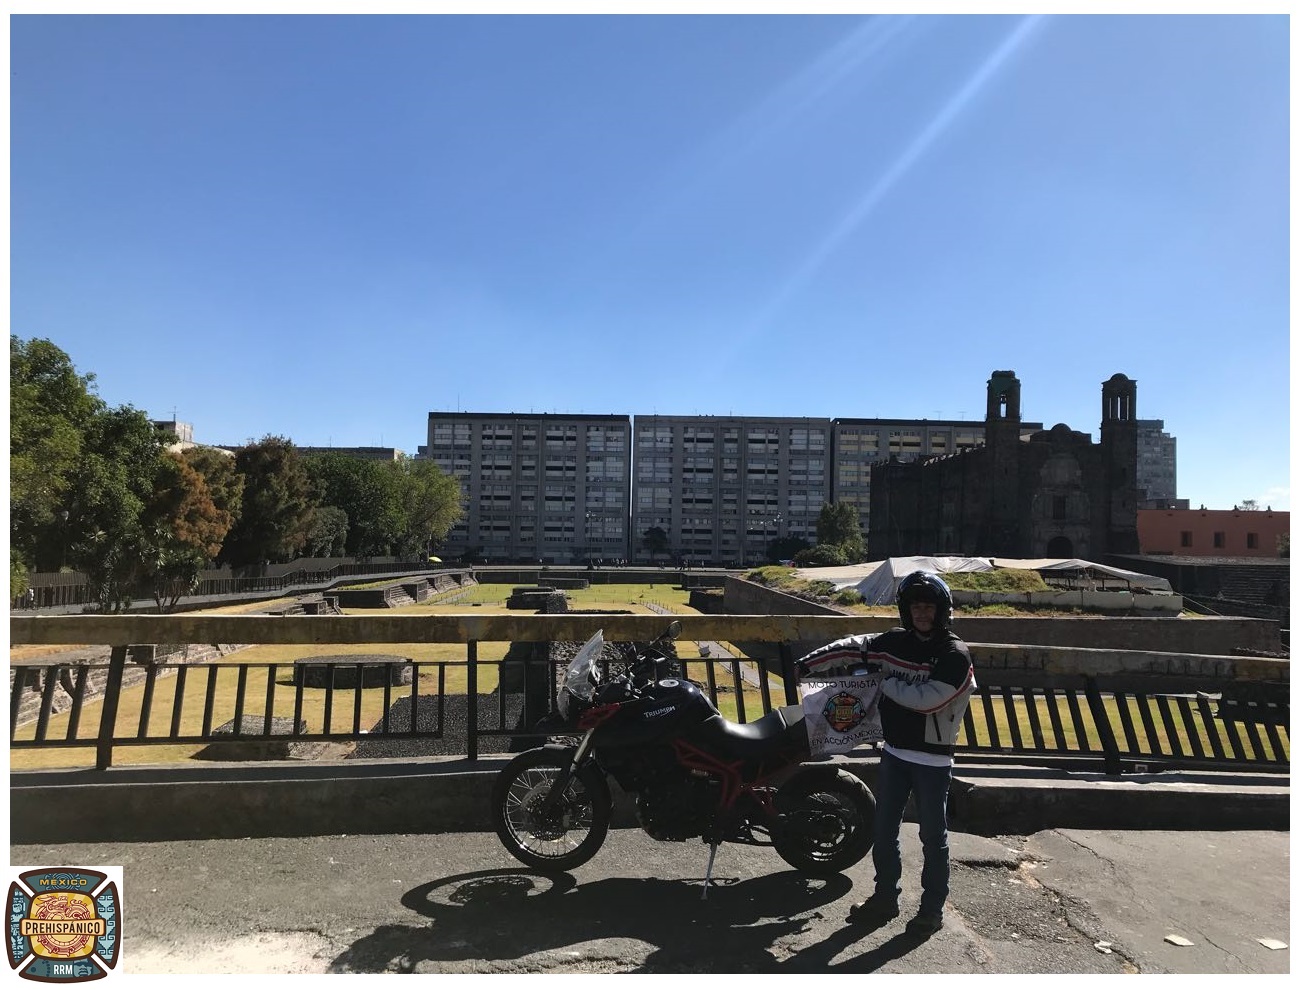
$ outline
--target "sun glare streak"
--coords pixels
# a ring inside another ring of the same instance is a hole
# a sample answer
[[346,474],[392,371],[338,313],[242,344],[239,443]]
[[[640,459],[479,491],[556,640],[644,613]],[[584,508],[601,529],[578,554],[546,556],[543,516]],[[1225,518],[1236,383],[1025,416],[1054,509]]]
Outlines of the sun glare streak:
[[690,167],[704,180],[788,129],[796,122],[804,118],[823,100],[854,73],[886,48],[914,23],[914,16],[894,17],[875,16],[869,19],[783,84],[751,110],[743,114],[710,143],[700,162]]
[[873,210],[966,107],[1007,60],[1027,40],[1044,15],[1032,15],[1024,18],[997,49],[980,67],[968,81],[916,137],[905,150],[819,243],[807,258],[783,284],[755,321],[750,336],[764,328],[790,299],[810,282],[827,261],[864,222]]
[[783,140],[786,133],[913,24],[916,18],[873,16],[779,85],[770,93],[734,119],[694,151],[666,170],[659,183],[659,189],[640,204],[640,215],[626,224],[625,247],[646,238],[659,226],[675,222],[675,217],[739,168],[746,168],[748,157],[761,153],[764,146]]

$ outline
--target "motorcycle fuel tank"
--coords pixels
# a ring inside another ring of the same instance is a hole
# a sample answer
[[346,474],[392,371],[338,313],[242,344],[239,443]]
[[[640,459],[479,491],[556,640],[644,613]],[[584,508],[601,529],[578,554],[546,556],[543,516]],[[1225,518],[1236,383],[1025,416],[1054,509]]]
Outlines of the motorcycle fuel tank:
[[622,706],[620,714],[613,722],[602,743],[609,746],[640,745],[682,733],[699,724],[719,715],[718,711],[695,684],[681,679],[668,678],[659,681],[648,690],[643,697]]

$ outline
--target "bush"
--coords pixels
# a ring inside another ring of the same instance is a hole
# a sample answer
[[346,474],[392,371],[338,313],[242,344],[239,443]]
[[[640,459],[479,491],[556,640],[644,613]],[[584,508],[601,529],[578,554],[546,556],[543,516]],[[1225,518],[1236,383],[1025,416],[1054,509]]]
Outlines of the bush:
[[851,606],[864,603],[864,596],[853,588],[845,588],[837,592],[834,597],[834,601],[837,605],[846,606]]
[[809,567],[844,566],[849,563],[849,559],[843,547],[827,544],[820,544],[807,550],[800,552],[794,559],[798,566]]

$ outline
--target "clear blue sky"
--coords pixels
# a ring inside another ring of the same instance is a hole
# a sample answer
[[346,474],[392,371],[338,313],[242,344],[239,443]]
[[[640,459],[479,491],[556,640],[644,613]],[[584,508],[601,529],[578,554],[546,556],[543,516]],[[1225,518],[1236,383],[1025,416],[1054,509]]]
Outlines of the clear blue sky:
[[1138,416],[1163,420],[1178,442],[1178,495],[1220,509],[1247,498],[1289,509],[1289,28],[1286,16],[836,16],[682,17],[17,16],[11,20],[11,332],[55,341],[110,402],[193,423],[200,442],[235,443],[275,433],[304,445],[385,445],[416,453],[429,410],[981,418],[989,373],[1012,368],[1021,379],[1024,417],[1100,435],[1100,384],[1118,371],[1138,380]]

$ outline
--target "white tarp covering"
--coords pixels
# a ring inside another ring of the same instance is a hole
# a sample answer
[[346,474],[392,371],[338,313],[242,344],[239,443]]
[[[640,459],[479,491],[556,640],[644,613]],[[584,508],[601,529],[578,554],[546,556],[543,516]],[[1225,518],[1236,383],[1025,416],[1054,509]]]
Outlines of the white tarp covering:
[[943,556],[914,556],[893,558],[849,567],[800,569],[797,576],[810,580],[827,580],[839,588],[854,587],[862,596],[867,604],[893,604],[899,581],[913,571],[920,570],[941,574],[969,571],[987,571],[999,568],[1031,569],[1044,572],[1058,571],[1070,574],[1080,573],[1083,577],[1125,582],[1128,586],[1162,592],[1171,592],[1171,586],[1166,579],[1074,558],[1049,558],[1025,559]]

